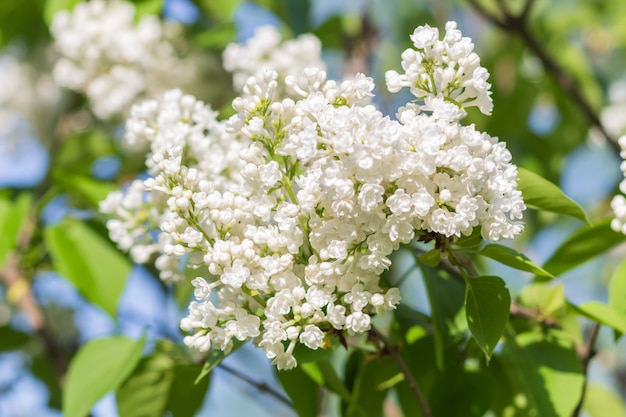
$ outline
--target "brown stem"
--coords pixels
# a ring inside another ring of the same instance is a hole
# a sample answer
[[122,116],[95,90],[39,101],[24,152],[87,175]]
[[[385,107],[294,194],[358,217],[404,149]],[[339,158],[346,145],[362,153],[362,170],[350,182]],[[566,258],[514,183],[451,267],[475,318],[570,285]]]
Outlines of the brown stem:
[[57,345],[54,335],[45,324],[45,317],[34,296],[31,290],[30,283],[23,274],[19,266],[19,255],[16,253],[12,253],[0,273],[0,281],[5,284],[7,291],[7,301],[13,304],[28,317],[31,325],[41,340],[43,344],[46,354],[54,365],[56,370],[61,377],[67,369],[67,362]]
[[399,370],[403,375],[406,383],[416,399],[424,417],[432,417],[432,413],[417,383],[405,362],[399,352],[397,347],[393,345],[389,339],[382,333],[372,326],[370,331],[378,341],[382,342],[385,352],[388,352],[396,364]]
[[577,417],[580,415],[584,401],[587,388],[587,384],[588,380],[587,376],[589,364],[595,353],[595,343],[596,343],[601,325],[595,322],[592,327],[586,344],[581,352],[582,372],[584,377],[585,377],[580,399],[571,417]]
[[616,141],[611,137],[602,124],[598,116],[575,82],[571,75],[552,58],[529,30],[527,24],[527,20],[533,4],[533,0],[527,0],[522,12],[518,15],[512,15],[504,5],[499,3],[502,17],[499,17],[489,12],[476,0],[468,0],[469,3],[477,13],[504,31],[519,36],[530,50],[533,52],[542,63],[544,68],[565,93],[569,95],[572,100],[579,108],[587,119],[590,124],[596,128],[604,136],[611,147],[619,154],[620,148]]

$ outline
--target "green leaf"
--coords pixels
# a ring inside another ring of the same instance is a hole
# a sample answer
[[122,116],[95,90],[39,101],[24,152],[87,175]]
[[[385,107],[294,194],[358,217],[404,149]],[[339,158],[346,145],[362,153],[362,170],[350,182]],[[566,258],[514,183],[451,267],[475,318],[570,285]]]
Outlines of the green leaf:
[[626,240],[626,236],[611,229],[610,223],[612,219],[606,219],[590,226],[584,226],[576,231],[563,243],[559,247],[543,266],[543,269],[548,271],[555,275],[559,275],[577,266],[619,244]]
[[299,417],[314,417],[318,416],[319,397],[319,385],[304,371],[299,367],[286,371],[278,371],[277,375],[285,391],[288,395],[292,402],[293,406]]
[[51,24],[55,14],[63,10],[71,11],[81,0],[46,0],[44,8],[44,19],[47,25]]
[[0,199],[0,268],[2,268],[9,255],[16,247],[20,232],[27,216],[32,202],[32,195],[28,193],[23,193],[18,196],[16,201],[12,202],[7,198]]
[[462,236],[453,242],[453,246],[461,248],[473,248],[481,244],[483,240],[481,233],[481,226],[476,226],[478,227],[474,227],[471,234],[466,236]]
[[578,306],[570,305],[579,313],[593,320],[610,327],[622,333],[626,333],[626,317],[611,306],[597,302],[593,301]]
[[322,384],[331,391],[338,395],[345,402],[350,402],[350,393],[330,361],[325,359],[319,361],[300,364],[298,366],[314,381],[318,384]]
[[163,416],[174,377],[173,367],[175,362],[168,356],[162,353],[158,353],[148,357],[142,358],[133,372],[118,388],[116,392],[116,398],[118,410],[120,417],[142,417]]
[[195,4],[199,7],[213,19],[219,22],[225,22],[230,20],[234,12],[242,1],[243,0],[193,0]]
[[228,44],[236,41],[236,25],[231,22],[212,27],[194,36],[193,41],[200,47],[221,50],[225,48]]
[[546,282],[532,282],[531,284],[523,288],[519,296],[521,304],[538,312],[538,319],[543,319],[551,316],[565,314],[567,311],[567,304],[564,292],[564,288],[562,284],[556,285],[552,285]]
[[490,368],[498,382],[494,387],[497,391],[494,397],[496,401],[494,414],[499,416],[508,415],[518,417],[529,417],[533,416],[550,417],[571,416],[578,403],[584,382],[581,366],[574,344],[568,336],[557,330],[550,330],[546,332],[527,332],[517,335],[507,331],[502,351],[494,355]]
[[490,258],[510,267],[516,269],[529,272],[550,278],[554,278],[554,276],[548,272],[533,263],[529,258],[513,249],[499,244],[489,244],[476,253],[480,255]]
[[65,417],[83,417],[87,415],[95,403],[106,394],[116,390],[125,379],[133,371],[140,359],[145,342],[145,337],[138,341],[121,336],[113,336],[87,342],[77,353],[70,364],[67,376],[65,389],[63,393],[63,413]]
[[388,355],[381,359],[377,357],[372,358],[368,357],[360,350],[356,350],[350,356],[346,365],[345,378],[346,385],[351,394],[351,401],[348,403],[342,402],[343,417],[383,417],[383,403],[387,394],[386,390],[380,388],[387,381],[398,373],[398,368]]
[[20,332],[7,325],[3,326],[0,326],[0,352],[10,351],[17,349],[29,341],[30,338],[28,334]]
[[597,384],[590,384],[587,388],[585,394],[585,398],[583,406],[583,410],[591,417],[626,417],[626,407],[623,400],[618,395]]
[[73,175],[63,170],[57,170],[54,175],[55,181],[71,194],[77,195],[93,206],[97,208],[100,202],[105,199],[108,194],[113,191],[119,190],[119,185],[112,183],[99,181],[82,175]]
[[466,321],[462,314],[465,295],[465,289],[461,280],[457,279],[441,268],[431,268],[424,265],[420,265],[425,286],[428,293],[434,336],[437,369],[444,370],[446,352],[450,346],[454,346],[464,338],[467,328]]
[[438,249],[433,249],[419,256],[418,259],[421,263],[429,267],[435,267],[439,265],[441,258],[441,251]]
[[164,0],[131,0],[135,7],[136,11],[136,18],[140,18],[146,15],[160,15],[163,5]]
[[508,321],[510,313],[510,294],[504,282],[501,278],[494,276],[481,276],[466,279],[466,291],[465,302],[467,322],[474,338],[485,353],[487,361],[489,361],[496,345],[497,344]]
[[522,192],[524,199],[526,205],[540,210],[571,216],[578,219],[585,223],[589,223],[589,219],[582,208],[563,193],[559,187],[533,172],[520,167],[518,167],[519,180],[518,181],[518,187]]
[[194,417],[201,406],[211,378],[206,378],[198,384],[193,383],[200,369],[199,365],[188,363],[188,357],[184,354],[176,354],[167,342],[159,341],[153,354],[142,359],[133,372],[116,391],[117,406],[120,417],[162,417],[168,410],[173,416],[182,417]]
[[55,269],[73,283],[80,292],[89,300],[102,308],[113,317],[115,317],[119,300],[131,269],[131,263],[106,240],[83,223],[72,219],[67,219],[58,225],[46,228],[44,232],[47,245],[51,253]]
[[210,383],[210,377],[204,379],[196,384],[194,379],[200,370],[200,366],[193,364],[179,364],[174,369],[174,378],[166,407],[166,410],[170,411],[172,416],[181,417],[191,417],[196,416],[198,411],[202,405]]
[[611,307],[614,308],[617,312],[626,317],[626,260],[624,260],[617,268],[612,277],[609,286],[608,302]]

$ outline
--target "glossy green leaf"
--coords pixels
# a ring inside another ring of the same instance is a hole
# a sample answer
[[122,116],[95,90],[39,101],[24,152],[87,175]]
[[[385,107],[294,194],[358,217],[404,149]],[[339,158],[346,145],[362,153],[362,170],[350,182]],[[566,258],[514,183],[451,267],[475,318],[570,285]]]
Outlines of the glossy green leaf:
[[32,195],[28,193],[21,193],[15,202],[7,198],[0,199],[0,269],[4,265],[9,255],[16,247],[20,232],[28,214],[32,200]]
[[80,0],[46,0],[44,8],[44,19],[46,24],[50,25],[56,13],[65,10],[71,11],[74,7],[74,6],[80,2]]
[[620,396],[605,388],[597,384],[590,384],[586,389],[583,409],[589,417],[626,417],[626,406]]
[[121,336],[113,336],[87,342],[77,353],[70,364],[63,394],[63,412],[65,417],[83,417],[87,415],[95,403],[106,394],[116,390],[120,385],[132,372],[140,360],[145,342],[144,338],[138,341]]
[[300,417],[314,417],[318,416],[319,398],[319,386],[314,380],[310,378],[308,374],[298,367],[288,371],[278,371],[277,375],[285,391],[293,403],[293,407]]
[[69,280],[89,300],[102,308],[113,317],[115,317],[119,300],[131,269],[131,263],[105,239],[99,235],[85,224],[74,219],[67,219],[58,225],[46,228],[44,233],[47,245],[51,253],[55,269]]
[[489,361],[495,347],[499,340],[508,321],[510,312],[510,295],[505,283],[501,278],[494,276],[481,276],[466,279],[466,290],[465,303],[467,322],[472,335],[486,355],[487,361]]
[[480,255],[490,258],[510,267],[516,269],[529,272],[550,278],[554,278],[554,276],[538,266],[534,264],[534,262],[524,255],[511,248],[497,244],[489,244],[476,253]]
[[518,179],[518,187],[522,192],[524,199],[526,205],[540,210],[571,216],[578,219],[585,223],[589,223],[589,219],[583,209],[576,203],[564,194],[560,188],[537,174],[518,166],[519,181]]
[[463,312],[463,308],[465,296],[465,289],[462,280],[455,278],[442,268],[431,268],[424,265],[420,265],[425,286],[427,290],[433,327],[436,357],[436,364],[440,370],[444,370],[446,351],[450,346],[454,346],[466,336],[467,324]]
[[626,333],[626,316],[622,314],[612,307],[612,306],[593,301],[577,306],[572,307],[581,314],[593,320],[610,327],[622,333]]
[[559,275],[605,252],[609,249],[625,241],[626,236],[611,229],[610,224],[611,218],[589,226],[585,226],[579,229],[563,242],[545,263],[542,268],[555,275]]

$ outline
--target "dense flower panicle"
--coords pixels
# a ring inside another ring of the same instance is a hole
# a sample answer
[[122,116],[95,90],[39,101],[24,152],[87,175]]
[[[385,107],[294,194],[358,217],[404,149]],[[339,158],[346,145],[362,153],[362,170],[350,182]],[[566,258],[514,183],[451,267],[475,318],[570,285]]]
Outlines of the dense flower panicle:
[[491,114],[493,105],[491,97],[490,85],[487,81],[489,74],[487,70],[480,65],[480,57],[473,51],[474,46],[470,38],[463,37],[455,22],[451,21],[446,24],[446,32],[443,40],[439,40],[439,30],[426,25],[418,27],[410,37],[416,49],[407,49],[402,54],[402,66],[404,74],[393,71],[386,72],[386,80],[389,91],[397,92],[404,87],[408,87],[413,95],[422,100],[431,97],[437,97],[444,98],[457,104],[461,109],[477,106],[483,114]]
[[[465,113],[448,95],[427,94],[422,104],[408,104],[398,112],[398,121],[385,116],[370,103],[374,82],[362,73],[341,82],[327,80],[323,68],[306,68],[295,74],[282,75],[268,68],[248,78],[233,105],[238,114],[219,124],[206,108],[178,92],[168,92],[160,103],[148,102],[134,108],[127,126],[127,142],[134,147],[150,147],[148,166],[152,177],[144,182],[145,189],[162,196],[160,227],[165,243],[160,249],[170,260],[178,257],[204,273],[193,281],[195,301],[190,304],[188,316],[181,321],[182,329],[190,332],[184,343],[201,350],[218,349],[229,352],[237,340],[253,339],[280,370],[297,366],[294,350],[299,343],[313,350],[327,345],[332,332],[360,333],[370,330],[372,316],[394,309],[401,299],[397,288],[383,288],[379,277],[391,265],[390,254],[419,235],[436,234],[451,239],[469,234],[479,225],[485,238],[495,240],[514,237],[524,229],[520,220],[525,206],[517,185],[517,171],[504,144],[472,127],[458,124]],[[446,54],[459,58],[468,55],[472,44],[460,36],[454,25],[448,24],[450,42]],[[437,42],[434,30],[416,31],[413,41],[425,50]],[[137,243],[127,224],[111,236],[127,249]],[[120,195],[112,196],[108,210],[113,213]],[[226,162],[212,161],[214,147]],[[423,50],[419,63],[434,54]]]
[[[324,64],[321,58],[321,43],[318,38],[310,34],[303,34],[294,39],[283,41],[280,33],[274,26],[268,25],[256,28],[253,36],[243,44],[230,44],[223,53],[224,68],[233,73],[233,85],[237,91],[242,91],[249,77],[254,76],[258,77],[265,69],[272,69],[279,74],[278,82],[283,83],[287,76],[299,76],[302,69],[309,67],[324,69]],[[280,93],[284,95],[286,91],[282,87]]]
[[611,206],[615,217],[612,219],[611,226],[613,230],[626,234],[626,198],[622,194],[626,194],[626,135],[619,137],[618,143],[619,143],[621,150],[620,155],[622,160],[620,168],[624,175],[624,178],[620,184],[619,187],[621,194],[614,196],[611,202]]
[[[226,133],[224,125],[216,120],[217,113],[204,103],[178,90],[165,92],[160,101],[149,100],[133,106],[126,124],[123,146],[136,151],[143,150],[147,153],[146,164],[152,177],[146,181],[134,180],[126,190],[112,193],[101,204],[100,211],[114,216],[107,223],[111,237],[122,250],[129,251],[136,262],[145,263],[153,254],[160,254],[155,266],[161,271],[161,278],[171,282],[181,278],[179,257],[186,252],[178,247],[179,242],[173,238],[182,238],[192,247],[201,241],[202,234],[189,227],[183,217],[193,212],[193,208],[203,205],[208,191],[226,190],[238,181],[237,176],[242,164],[238,154],[244,145]],[[164,224],[168,225],[168,233],[157,234]],[[161,192],[152,193],[148,190],[157,190]]]
[[171,74],[177,74],[176,81],[192,78],[194,70],[190,62],[180,59],[171,43],[181,29],[172,23],[164,24],[155,16],[144,15],[135,23],[135,10],[133,4],[118,0],[93,0],[89,2],[80,2],[72,12],[62,11],[55,15],[51,28],[56,48],[61,55],[54,68],[53,75],[56,82],[65,87],[85,94],[89,100],[93,113],[99,118],[108,119],[125,112],[135,100],[146,95],[156,95],[173,86]]

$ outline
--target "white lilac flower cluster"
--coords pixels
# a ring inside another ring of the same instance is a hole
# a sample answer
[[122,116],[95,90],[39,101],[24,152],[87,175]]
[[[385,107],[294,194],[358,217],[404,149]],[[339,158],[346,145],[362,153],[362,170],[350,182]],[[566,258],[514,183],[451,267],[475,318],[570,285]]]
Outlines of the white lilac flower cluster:
[[421,100],[437,97],[455,104],[461,109],[473,106],[479,107],[480,111],[487,115],[491,114],[493,105],[490,95],[491,84],[487,82],[489,75],[488,71],[480,65],[480,58],[473,50],[474,46],[470,38],[463,37],[455,22],[451,21],[445,25],[446,32],[443,40],[439,40],[439,30],[426,25],[418,27],[410,37],[416,49],[407,49],[402,54],[402,67],[406,73],[400,75],[395,71],[387,71],[386,80],[389,91],[396,92],[405,87],[410,88],[411,93]]
[[302,70],[308,67],[313,67],[321,69],[325,69],[324,63],[321,58],[321,41],[312,34],[303,34],[294,39],[283,41],[280,32],[273,26],[267,25],[256,28],[252,37],[242,44],[233,43],[226,48],[223,54],[223,64],[225,69],[233,74],[233,84],[236,91],[241,92],[250,76],[260,76],[267,69],[272,69],[278,73],[279,93],[283,95],[287,94],[288,90],[284,88],[283,80],[288,76],[299,76]]
[[93,0],[78,3],[72,12],[62,11],[56,14],[51,25],[51,31],[57,50],[61,55],[53,70],[54,79],[60,85],[85,94],[95,115],[102,119],[109,119],[123,113],[141,96],[155,96],[172,87],[172,74],[176,74],[177,81],[193,78],[193,68],[189,62],[178,57],[172,43],[177,37],[181,29],[174,24],[163,24],[157,16],[145,15],[137,20],[134,5],[120,0]]
[[[233,187],[242,163],[238,156],[243,145],[226,133],[224,125],[216,120],[217,113],[202,102],[176,89],[165,93],[160,101],[149,100],[134,106],[126,123],[123,145],[129,149],[147,151],[146,163],[150,176],[151,189],[156,188],[164,192],[146,192],[146,186],[142,180],[135,180],[123,191],[112,192],[100,205],[100,211],[111,216],[107,223],[111,238],[122,250],[129,251],[134,262],[145,263],[155,254],[159,255],[155,263],[163,280],[169,282],[179,281],[182,277],[180,256],[184,251],[177,247],[172,235],[165,233],[157,233],[165,222],[175,217],[193,181],[198,187],[223,190]],[[176,184],[178,177],[186,177],[184,182]],[[178,199],[168,200],[167,195],[175,195]],[[181,164],[185,164],[185,171],[181,173]]]
[[[293,351],[299,344],[313,350],[328,346],[334,333],[358,334],[370,330],[372,316],[394,309],[401,299],[398,288],[385,288],[379,277],[391,264],[390,255],[402,245],[425,235],[451,239],[469,234],[479,225],[485,239],[513,238],[522,231],[523,199],[517,188],[517,171],[503,142],[458,122],[466,114],[462,108],[475,105],[485,112],[491,109],[485,73],[469,43],[450,22],[444,43],[452,48],[435,47],[432,27],[419,27],[412,36],[418,49],[403,52],[403,66],[415,74],[435,68],[433,62],[445,62],[454,74],[433,72],[435,94],[415,85],[423,83],[419,77],[408,85],[423,103],[400,108],[397,121],[383,115],[371,103],[374,80],[360,73],[342,82],[327,80],[325,71],[311,66],[281,79],[276,70],[268,69],[248,78],[241,96],[232,102],[237,113],[224,123],[217,123],[206,107],[179,93],[168,93],[161,104],[152,102],[135,107],[127,126],[127,140],[136,145],[151,144],[149,167],[152,177],[144,182],[144,188],[166,203],[158,208],[165,245],[160,247],[165,256],[183,259],[201,275],[192,281],[196,300],[189,305],[189,315],[181,320],[181,329],[191,332],[183,342],[202,351],[217,349],[228,353],[237,341],[254,340],[279,369],[290,369],[298,363]],[[122,221],[109,223],[112,238],[127,249],[136,244],[132,221],[133,203],[126,210],[121,193],[112,195],[104,205]],[[388,89],[396,91],[407,78],[390,71]]]
[[622,159],[620,167],[625,177],[620,184],[619,188],[622,194],[619,194],[614,196],[611,202],[611,206],[615,217],[612,219],[611,226],[613,230],[626,234],[626,199],[623,194],[626,194],[626,135],[619,137],[618,143],[619,143],[621,150],[620,155]]

